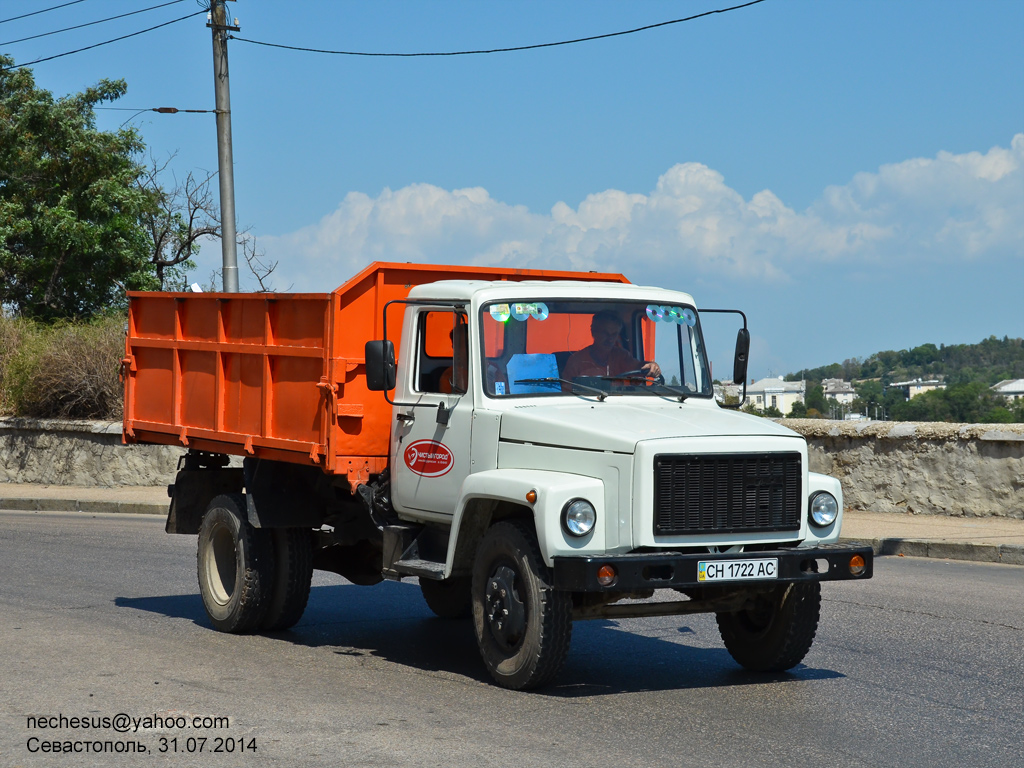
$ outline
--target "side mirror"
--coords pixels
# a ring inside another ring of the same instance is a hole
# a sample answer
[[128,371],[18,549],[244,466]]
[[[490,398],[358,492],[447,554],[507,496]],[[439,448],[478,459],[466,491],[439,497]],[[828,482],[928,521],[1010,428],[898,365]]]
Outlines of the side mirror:
[[745,328],[741,328],[738,332],[737,336],[734,360],[733,382],[738,383],[745,383],[747,372],[748,357],[750,340],[750,336],[749,331]]
[[365,365],[367,386],[370,391],[387,391],[395,388],[396,381],[396,362],[393,342],[389,340],[372,340],[365,343]]

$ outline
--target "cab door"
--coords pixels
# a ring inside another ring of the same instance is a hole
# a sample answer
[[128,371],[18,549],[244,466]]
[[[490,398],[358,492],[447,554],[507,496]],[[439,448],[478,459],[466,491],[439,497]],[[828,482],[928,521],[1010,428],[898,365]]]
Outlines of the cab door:
[[392,431],[391,459],[392,501],[398,512],[412,511],[417,517],[447,522],[453,516],[463,483],[471,469],[471,436],[473,409],[468,318],[465,312],[451,307],[411,306],[412,323],[407,325],[403,349],[413,351],[407,356],[408,364],[401,366],[396,391]]

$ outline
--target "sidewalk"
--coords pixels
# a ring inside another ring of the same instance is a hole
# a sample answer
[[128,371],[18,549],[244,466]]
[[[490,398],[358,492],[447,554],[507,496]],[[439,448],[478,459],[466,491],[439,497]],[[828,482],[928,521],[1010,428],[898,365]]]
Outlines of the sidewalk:
[[[992,517],[979,518],[886,514],[856,511],[844,513],[842,540],[871,543],[877,555],[892,555],[1024,565],[1024,520]],[[166,486],[104,488],[0,483],[0,510],[143,514],[166,515],[169,503]]]
[[117,513],[167,515],[169,500],[166,486],[124,486],[112,488],[5,483],[0,483],[0,510],[63,512],[74,511],[97,513]]
[[870,542],[876,554],[992,562],[1024,566],[1024,520],[995,517],[979,518],[876,513],[857,511],[846,511],[843,518],[842,540]]

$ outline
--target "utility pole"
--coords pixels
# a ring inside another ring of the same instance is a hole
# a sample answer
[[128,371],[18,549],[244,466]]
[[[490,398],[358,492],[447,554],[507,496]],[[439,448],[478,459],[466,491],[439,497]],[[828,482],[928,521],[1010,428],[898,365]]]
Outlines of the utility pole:
[[238,25],[229,25],[225,0],[210,0],[210,19],[207,26],[212,29],[215,85],[215,96],[221,219],[223,292],[239,292],[236,238],[231,122],[227,41],[229,31],[239,31]]

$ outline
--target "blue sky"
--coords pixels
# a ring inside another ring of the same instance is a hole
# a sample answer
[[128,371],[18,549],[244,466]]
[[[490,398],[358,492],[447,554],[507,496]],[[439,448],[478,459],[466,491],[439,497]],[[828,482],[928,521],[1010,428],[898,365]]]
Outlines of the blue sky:
[[[1024,8],[1018,0],[966,2],[768,0],[756,6],[622,37],[535,51],[465,57],[363,58],[295,52],[230,41],[237,219],[279,265],[274,282],[280,288],[328,291],[373,259],[612,270],[639,282],[689,291],[701,306],[737,307],[747,312],[753,337],[751,377],[785,373],[883,350],[1024,334]],[[387,52],[442,51],[526,45],[619,31],[729,6],[715,1],[357,2],[240,0],[229,5],[244,38],[304,47]],[[61,96],[106,78],[126,78],[129,92],[115,107],[213,108],[211,39],[202,14],[144,35],[33,66],[38,84]],[[0,50],[22,63],[105,40],[195,12],[194,0],[83,29],[10,45],[9,41],[154,5],[162,0],[88,0],[0,26]],[[217,168],[213,115],[144,113],[134,119],[151,151],[178,175]],[[56,5],[67,0],[0,1],[0,20]],[[221,258],[218,244],[205,247],[194,279],[205,283]],[[114,129],[133,113],[104,110],[99,125]]]

